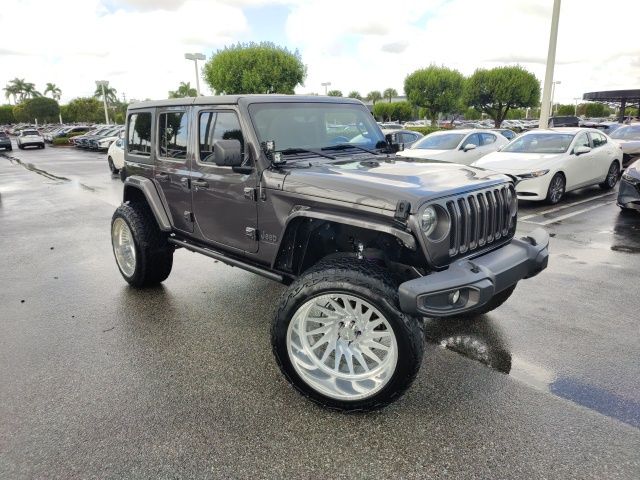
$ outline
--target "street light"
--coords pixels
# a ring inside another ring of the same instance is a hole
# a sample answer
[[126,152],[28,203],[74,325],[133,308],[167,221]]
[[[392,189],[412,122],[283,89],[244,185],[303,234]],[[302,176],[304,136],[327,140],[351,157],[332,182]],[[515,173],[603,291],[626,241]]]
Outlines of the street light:
[[578,101],[581,100],[581,97],[574,97],[573,99],[575,103],[575,108],[574,115],[577,116],[577,111]]
[[207,57],[203,54],[199,53],[186,53],[185,55],[185,59],[192,60],[195,62],[196,84],[197,95],[199,96],[201,95],[199,81],[198,60],[205,60],[206,58]]
[[557,84],[561,84],[561,81],[556,81],[552,82],[551,102],[550,107],[550,111],[553,115],[554,105],[554,101],[555,87]]
[[331,82],[323,82],[322,84],[321,82],[321,87],[322,85],[325,89],[325,95],[327,95],[327,87],[330,86],[331,86]]
[[552,86],[555,63],[556,48],[558,28],[560,8],[561,0],[554,0],[553,8],[548,53],[547,59],[540,116],[540,120],[539,124],[541,128],[547,128],[548,124],[551,88]]
[[108,87],[109,83],[108,81],[102,80],[100,81],[96,81],[96,83],[97,87],[101,88],[102,92],[104,106],[105,118],[106,124],[109,125],[109,121],[107,105],[105,90],[105,87]]

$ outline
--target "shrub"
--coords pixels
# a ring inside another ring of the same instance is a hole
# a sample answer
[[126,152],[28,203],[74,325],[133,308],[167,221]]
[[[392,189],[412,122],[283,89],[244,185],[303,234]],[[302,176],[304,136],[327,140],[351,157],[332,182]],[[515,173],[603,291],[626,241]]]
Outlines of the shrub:
[[70,145],[69,144],[69,138],[65,136],[66,137],[62,137],[54,138],[53,141],[53,145],[58,146]]
[[428,135],[430,133],[441,130],[441,128],[428,126],[429,127],[423,127],[409,126],[405,129],[418,132],[424,135]]
[[70,138],[78,136],[84,135],[87,133],[85,132],[72,132],[66,137]]

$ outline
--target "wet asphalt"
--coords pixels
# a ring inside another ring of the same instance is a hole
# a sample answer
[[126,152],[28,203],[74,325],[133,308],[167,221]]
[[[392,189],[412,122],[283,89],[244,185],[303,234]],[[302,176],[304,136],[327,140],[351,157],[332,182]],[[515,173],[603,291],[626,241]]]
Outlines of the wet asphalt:
[[122,182],[109,174],[104,154],[52,147],[0,154],[0,478],[530,478],[640,478],[640,367],[639,326],[640,215],[620,215],[613,196],[594,188],[568,195],[558,210],[534,204],[520,204],[520,235],[543,224],[552,236],[550,267],[540,276],[522,282],[506,305],[474,321],[427,321],[425,361],[414,385],[400,401],[377,413],[348,415],[324,411],[301,398],[281,376],[270,351],[269,328],[283,286],[182,250],[176,252],[173,273],[161,287],[142,291],[129,288],[119,275],[110,247],[109,221],[121,194]]

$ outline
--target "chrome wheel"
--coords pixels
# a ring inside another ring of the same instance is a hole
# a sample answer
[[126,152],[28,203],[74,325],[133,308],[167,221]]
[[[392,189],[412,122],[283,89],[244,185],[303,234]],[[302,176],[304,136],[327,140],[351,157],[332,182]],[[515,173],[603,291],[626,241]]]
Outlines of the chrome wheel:
[[552,180],[549,189],[549,199],[551,203],[558,203],[562,197],[564,193],[565,186],[563,177],[560,175],[556,175]]
[[613,188],[616,184],[618,180],[619,174],[619,168],[617,162],[613,162],[611,166],[608,173],[606,180],[607,185],[609,188]]
[[294,314],[287,330],[287,351],[293,367],[304,382],[323,395],[340,400],[361,400],[372,396],[381,390],[391,379],[396,368],[398,357],[397,341],[391,325],[376,307],[367,301],[347,293],[331,293],[314,297],[303,304]]
[[117,263],[123,274],[128,277],[132,277],[135,271],[136,263],[136,250],[133,235],[127,223],[121,218],[117,218],[113,221],[112,228],[112,245]]

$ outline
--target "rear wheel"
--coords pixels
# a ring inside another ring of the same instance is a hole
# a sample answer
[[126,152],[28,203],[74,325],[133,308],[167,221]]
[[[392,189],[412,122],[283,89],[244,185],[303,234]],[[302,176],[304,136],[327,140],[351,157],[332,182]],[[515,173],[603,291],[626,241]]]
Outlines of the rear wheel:
[[386,270],[369,262],[348,258],[342,258],[321,263],[304,274],[284,293],[277,315],[272,326],[272,347],[277,362],[288,381],[302,394],[322,406],[342,411],[371,410],[383,407],[400,397],[414,380],[421,365],[423,353],[422,320],[402,314],[398,306],[397,285]]
[[599,185],[603,190],[609,190],[614,188],[619,179],[620,175],[620,167],[617,161],[614,161],[611,165],[608,171],[607,176],[604,182]]
[[126,168],[124,167],[122,167],[119,171],[119,175],[122,182],[125,182],[127,174],[126,172]]
[[109,168],[111,172],[113,175],[118,174],[118,170],[115,166],[111,157],[109,155],[108,157],[108,162]]
[[556,173],[551,180],[549,185],[546,199],[547,203],[552,204],[557,204],[562,198],[565,192],[566,183],[564,175],[561,173]]
[[112,246],[117,265],[124,279],[134,287],[144,287],[159,284],[169,276],[172,268],[174,248],[167,242],[167,235],[159,229],[152,212],[146,204],[138,203],[122,204],[113,214],[111,228]]

